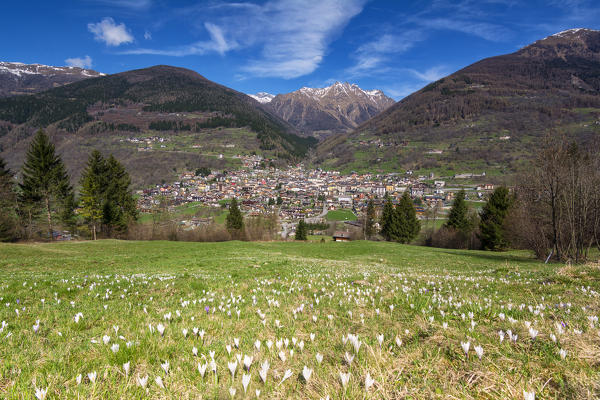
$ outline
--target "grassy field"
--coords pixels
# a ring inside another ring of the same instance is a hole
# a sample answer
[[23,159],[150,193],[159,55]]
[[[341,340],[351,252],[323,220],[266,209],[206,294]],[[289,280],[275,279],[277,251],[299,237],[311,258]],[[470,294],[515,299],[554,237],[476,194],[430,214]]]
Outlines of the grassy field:
[[[162,215],[162,219],[168,218],[169,219],[179,220],[190,219],[196,216],[203,217],[208,217],[210,216],[214,217],[214,221],[219,224],[224,224],[229,210],[206,207],[199,202],[190,202],[173,208],[175,209],[166,215]],[[154,216],[150,212],[139,215],[138,222],[143,223],[149,223],[153,221]]]
[[357,220],[357,218],[355,214],[350,210],[342,209],[338,209],[340,210],[333,210],[328,212],[325,218],[329,221],[353,221]]
[[0,244],[0,398],[29,399],[47,389],[46,399],[140,399],[255,398],[260,390],[260,398],[396,399],[400,398],[523,399],[523,391],[534,392],[537,399],[597,399],[600,395],[600,334],[596,317],[600,308],[600,269],[597,264],[584,266],[543,265],[521,252],[499,253],[437,249],[375,242],[325,243],[272,242],[268,243],[227,242],[223,243],[131,242],[107,241],[46,244]]

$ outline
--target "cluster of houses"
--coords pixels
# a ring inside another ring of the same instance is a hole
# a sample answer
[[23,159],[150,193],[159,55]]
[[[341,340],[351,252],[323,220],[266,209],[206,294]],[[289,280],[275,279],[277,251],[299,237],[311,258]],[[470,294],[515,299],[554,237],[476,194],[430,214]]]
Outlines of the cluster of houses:
[[[176,182],[157,186],[139,191],[139,208],[142,213],[151,212],[164,200],[172,207],[192,202],[199,202],[205,207],[222,208],[228,199],[236,198],[246,216],[253,216],[276,212],[282,223],[294,224],[301,219],[307,219],[311,222],[323,222],[328,210],[347,209],[359,216],[365,212],[369,199],[374,199],[377,206],[382,206],[386,195],[390,195],[394,200],[398,200],[405,190],[409,190],[412,197],[421,199],[421,205],[417,207],[417,213],[422,215],[427,207],[436,205],[449,206],[459,188],[449,188],[444,180],[432,180],[428,177],[416,177],[411,174],[341,174],[335,171],[326,171],[318,169],[309,170],[300,165],[285,169],[267,168],[261,169],[262,159],[258,156],[244,161],[247,168],[231,171],[213,171],[207,176],[197,176],[192,172],[183,173]],[[493,189],[493,185],[486,185],[477,188],[479,192]],[[209,223],[210,219],[196,219],[195,225]]]
[[155,148],[152,146],[156,143],[159,144],[160,148],[166,148],[165,142],[170,140],[167,138],[156,136],[151,137],[131,137],[125,138],[118,140],[121,142],[127,142],[135,144],[138,146],[138,151],[151,151]]

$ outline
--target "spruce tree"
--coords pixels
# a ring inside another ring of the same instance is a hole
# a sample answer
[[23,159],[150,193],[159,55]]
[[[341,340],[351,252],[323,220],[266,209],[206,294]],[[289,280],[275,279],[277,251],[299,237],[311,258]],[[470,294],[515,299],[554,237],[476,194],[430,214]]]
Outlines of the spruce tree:
[[60,216],[71,215],[72,210],[64,209],[72,206],[73,202],[67,200],[72,198],[72,189],[66,169],[61,159],[55,152],[55,148],[46,134],[40,128],[32,141],[26,155],[26,159],[22,169],[23,180],[20,185],[21,201],[33,210],[40,210],[45,215],[49,236],[53,240],[53,227],[56,215]]
[[295,240],[303,240],[303,241],[307,240],[307,227],[305,222],[304,219],[303,219],[298,222],[296,229],[295,238]]
[[418,236],[420,229],[420,222],[417,218],[415,208],[409,194],[408,190],[406,190],[403,195],[399,203],[396,207],[395,212],[397,215],[399,236],[395,239],[401,243],[409,243]]
[[504,221],[512,205],[514,200],[506,187],[498,187],[492,194],[483,208],[480,215],[480,239],[482,243],[482,247],[487,250],[499,251],[507,248],[509,244],[505,234]]
[[93,239],[97,239],[97,233],[100,229],[108,236],[112,236],[114,230],[121,232],[126,230],[130,221],[137,219],[137,210],[135,200],[130,190],[131,179],[125,169],[112,154],[105,160],[99,151],[95,150],[90,155],[88,162],[81,178],[81,196],[82,215],[90,225]]
[[93,240],[97,240],[97,233],[104,214],[105,200],[105,194],[107,185],[108,171],[105,159],[99,151],[94,150],[90,155],[85,169],[81,177],[80,183],[81,187],[80,193],[81,207],[81,214],[91,227]]
[[472,223],[469,217],[469,213],[468,206],[465,200],[465,192],[462,188],[457,194],[453,202],[449,215],[448,220],[445,225],[447,227],[452,228],[467,235],[472,229]]
[[391,197],[386,193],[386,201],[382,213],[380,221],[380,227],[381,225],[380,234],[384,237],[386,241],[397,241],[399,236],[399,232],[398,215],[395,211],[392,201]]
[[111,154],[106,161],[106,173],[108,178],[105,193],[105,201],[103,209],[103,224],[107,227],[109,236],[114,228],[121,233],[126,230],[129,223],[136,220],[138,215],[135,198],[133,196],[130,189],[131,181],[130,176],[120,162]]
[[244,224],[243,217],[240,210],[236,199],[232,198],[229,208],[229,213],[226,219],[226,225],[227,229],[234,238],[240,238],[243,236]]
[[370,239],[375,233],[375,208],[373,200],[374,199],[370,199],[367,205],[367,207],[364,224],[364,234],[366,239]]
[[16,238],[17,230],[16,198],[14,181],[11,171],[6,166],[4,160],[0,157],[0,241],[8,241]]

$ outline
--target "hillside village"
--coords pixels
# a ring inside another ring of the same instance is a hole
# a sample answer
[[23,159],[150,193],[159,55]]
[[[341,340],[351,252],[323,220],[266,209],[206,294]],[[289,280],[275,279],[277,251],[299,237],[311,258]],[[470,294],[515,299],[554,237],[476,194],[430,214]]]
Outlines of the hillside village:
[[[446,186],[446,181],[429,176],[414,176],[411,171],[401,174],[342,174],[336,171],[327,171],[319,169],[308,169],[302,164],[287,169],[261,168],[261,160],[256,157],[243,161],[250,168],[228,171],[212,171],[204,176],[191,171],[181,174],[178,181],[167,183],[138,191],[138,207],[141,213],[154,213],[158,205],[166,203],[171,210],[183,205],[196,203],[208,208],[223,209],[230,198],[237,198],[243,213],[248,217],[263,215],[276,212],[280,223],[295,225],[301,218],[316,224],[327,222],[326,216],[329,211],[348,210],[360,218],[365,212],[368,200],[373,198],[378,206],[383,205],[385,196],[389,194],[395,203],[407,189],[417,207],[417,214],[423,219],[426,211],[437,206],[440,212],[451,205],[455,193],[462,188],[466,189],[469,197],[474,200],[485,197],[485,192],[495,189],[492,184],[451,187]],[[191,227],[211,223],[214,219],[182,216],[179,223]],[[462,174],[456,178],[475,177],[485,177],[485,174]],[[359,225],[355,222],[346,221],[350,225]]]

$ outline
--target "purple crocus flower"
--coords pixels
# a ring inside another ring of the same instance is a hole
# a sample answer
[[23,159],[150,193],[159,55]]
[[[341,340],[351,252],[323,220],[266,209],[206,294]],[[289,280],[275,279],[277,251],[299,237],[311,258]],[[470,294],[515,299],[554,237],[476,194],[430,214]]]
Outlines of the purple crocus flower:
[[210,307],[209,306],[205,306],[205,310],[207,314],[209,313],[210,309]]

